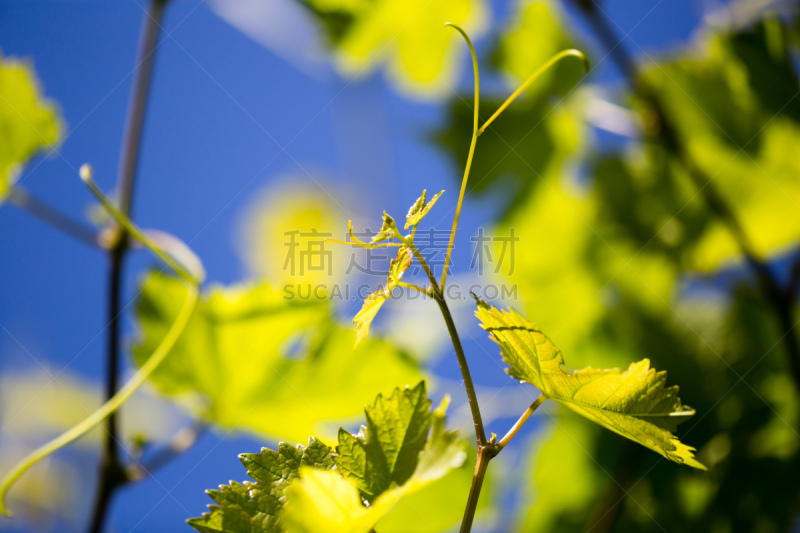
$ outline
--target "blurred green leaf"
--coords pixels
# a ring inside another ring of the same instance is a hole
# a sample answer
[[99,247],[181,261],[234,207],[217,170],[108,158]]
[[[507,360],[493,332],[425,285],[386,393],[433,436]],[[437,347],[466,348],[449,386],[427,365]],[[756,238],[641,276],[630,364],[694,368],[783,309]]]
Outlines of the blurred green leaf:
[[694,410],[682,404],[677,395],[677,387],[665,387],[666,373],[650,369],[649,360],[634,363],[624,372],[614,369],[601,370],[589,367],[569,373],[561,369],[564,360],[560,350],[533,324],[512,310],[501,311],[479,300],[476,315],[481,321],[481,325],[501,347],[503,358],[510,367],[507,371],[510,376],[535,386],[548,398],[557,401],[581,415],[678,463],[702,469],[706,468],[694,458],[693,449],[683,444],[671,434],[678,424],[694,414]]
[[[169,356],[154,374],[151,380],[161,392],[177,398],[194,412],[222,425],[299,441],[312,432],[332,438],[335,432],[333,423],[356,417],[363,407],[363,400],[398,383],[413,383],[420,379],[419,370],[410,359],[386,343],[378,340],[366,340],[356,352],[352,348],[352,332],[331,322],[329,306],[320,300],[287,299],[267,284],[234,287],[214,287],[205,292],[184,333]],[[142,363],[173,320],[185,289],[179,280],[159,274],[151,274],[141,282],[142,292],[137,309],[141,334],[133,350],[137,363]]]
[[285,489],[299,477],[299,468],[304,467],[331,469],[334,465],[332,455],[333,450],[312,437],[308,442],[308,448],[299,444],[295,447],[280,442],[277,452],[263,447],[260,453],[246,453],[240,455],[240,460],[247,469],[247,473],[255,482],[246,481],[241,484],[232,481],[229,485],[221,485],[218,490],[208,490],[207,493],[218,505],[209,505],[210,512],[203,513],[202,517],[189,519],[188,524],[197,530],[205,533],[222,532],[238,533],[273,532],[283,531],[279,516],[285,501]]
[[520,531],[538,531],[579,532],[584,530],[588,508],[593,504],[603,486],[604,477],[595,464],[595,459],[590,455],[593,442],[601,431],[598,425],[587,424],[573,416],[557,416],[543,433],[534,437],[538,443],[531,448],[530,461],[530,487],[525,487],[529,494],[522,509]]
[[45,99],[42,94],[32,66],[23,61],[0,57],[0,130],[4,139],[0,146],[0,203],[6,197],[17,178],[24,163],[37,152],[48,149],[57,143],[61,134],[61,121],[54,103]]
[[[771,44],[767,23],[755,23],[751,28],[730,34],[709,34],[701,43],[700,51],[692,51],[668,60],[651,64],[641,79],[668,116],[678,142],[738,218],[758,255],[764,258],[773,257],[800,241],[800,220],[794,215],[800,206],[800,183],[797,179],[800,164],[793,155],[800,146],[800,100],[796,99],[798,79],[788,50]],[[720,220],[698,213],[706,207],[697,195],[697,187],[689,184],[686,176],[670,167],[674,165],[657,147],[646,147],[644,153],[647,159],[631,169],[630,174],[650,174],[645,187],[654,211],[648,215],[646,206],[636,210],[641,223],[641,231],[672,241],[673,246],[687,239],[680,259],[687,268],[708,272],[728,263],[741,261],[741,251],[728,230]],[[648,143],[659,144],[659,125],[655,123],[649,131]],[[655,188],[672,191],[665,199],[655,193]],[[644,108],[643,122],[647,125],[649,109]]]
[[460,25],[475,38],[485,31],[491,11],[483,0],[443,0],[435,2],[424,0],[377,0],[369,2],[346,0],[306,0],[327,30],[333,44],[337,68],[346,76],[362,77],[384,63],[390,80],[402,91],[410,95],[423,98],[440,97],[448,92],[456,77],[458,66],[459,43],[450,32],[444,31],[443,24],[449,21]]

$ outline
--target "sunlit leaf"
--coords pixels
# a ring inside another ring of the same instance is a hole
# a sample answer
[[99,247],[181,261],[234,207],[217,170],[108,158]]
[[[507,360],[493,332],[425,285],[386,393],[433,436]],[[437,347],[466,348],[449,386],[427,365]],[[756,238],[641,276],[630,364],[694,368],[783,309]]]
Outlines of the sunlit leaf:
[[443,96],[452,85],[459,70],[457,58],[464,50],[453,32],[445,31],[443,24],[448,21],[458,24],[476,38],[486,29],[491,14],[484,0],[444,0],[433,2],[422,0],[379,0],[367,3],[348,0],[305,0],[312,6],[331,32],[336,62],[340,72],[348,76],[361,77],[385,63],[389,78],[404,92],[413,96],[427,98]]
[[677,387],[665,387],[666,373],[650,369],[648,359],[633,364],[624,372],[614,369],[601,370],[589,367],[570,374],[561,369],[564,359],[559,349],[533,324],[512,310],[503,312],[479,300],[476,315],[481,321],[481,325],[501,347],[503,357],[510,368],[506,370],[512,377],[536,386],[544,395],[566,406],[579,414],[676,462],[705,470],[703,465],[694,459],[693,449],[683,444],[672,433],[678,424],[694,414],[694,410],[682,404],[677,395]]
[[[422,381],[414,388],[396,389],[389,398],[378,397],[374,405],[367,408],[367,429],[356,437],[340,430],[340,443],[336,453],[315,439],[310,439],[308,447],[280,444],[277,451],[264,449],[258,454],[242,454],[240,458],[255,482],[233,483],[208,492],[217,505],[209,506],[210,512],[188,521],[194,528],[206,532],[216,531],[266,533],[325,531],[334,533],[347,532],[367,532],[403,498],[446,476],[452,469],[460,467],[465,459],[464,446],[455,432],[444,429],[446,403],[431,413],[425,385]],[[363,484],[365,477],[353,477],[352,470],[342,470],[344,464],[371,473],[370,498],[367,506],[355,483]],[[367,431],[366,440],[359,440]]]
[[393,484],[402,485],[414,471],[416,460],[425,444],[430,423],[430,402],[427,397],[423,381],[416,388],[402,391],[397,389],[387,398],[379,395],[374,405],[366,407],[367,425],[358,435],[352,435],[344,429],[340,430],[336,462],[345,476],[352,479],[369,501]]
[[384,211],[382,221],[382,226],[378,233],[370,240],[370,244],[377,243],[392,238],[395,234],[397,230],[396,224],[393,218]]
[[[334,533],[368,533],[383,516],[402,498],[421,489],[462,465],[466,456],[463,444],[455,433],[444,429],[446,403],[422,419],[423,407],[426,414],[429,404],[425,397],[424,383],[412,389],[398,390],[386,401],[379,398],[374,407],[368,410],[368,427],[356,436],[341,437],[336,464],[348,464],[347,477],[342,479],[336,472],[301,470],[301,480],[288,489],[286,510],[283,518],[288,530],[307,533],[325,530]],[[371,489],[368,508],[360,506],[359,485]],[[354,473],[357,464],[364,474]]]
[[353,320],[355,324],[356,338],[356,347],[366,337],[369,331],[371,323],[377,314],[384,302],[391,297],[392,290],[397,286],[404,274],[411,264],[413,257],[412,253],[407,246],[403,245],[398,250],[397,256],[391,262],[386,285],[384,288],[371,294],[365,299],[361,309],[356,315]]
[[[204,293],[190,322],[169,356],[154,374],[151,380],[162,393],[176,397],[194,412],[222,425],[298,441],[305,440],[310,433],[333,437],[340,422],[358,415],[363,410],[363,400],[399,383],[416,383],[420,378],[419,370],[411,360],[386,343],[378,340],[366,340],[356,352],[352,348],[352,332],[332,323],[327,303],[312,299],[291,298],[266,284],[233,287],[213,287]],[[134,348],[135,359],[141,364],[172,322],[180,304],[184,289],[180,281],[163,275],[153,274],[143,280],[138,312],[141,334]]]
[[17,178],[25,162],[36,153],[50,148],[57,143],[60,137],[61,124],[58,112],[54,104],[44,98],[31,65],[22,61],[0,57],[0,128],[3,140],[0,144],[0,203],[6,197]]

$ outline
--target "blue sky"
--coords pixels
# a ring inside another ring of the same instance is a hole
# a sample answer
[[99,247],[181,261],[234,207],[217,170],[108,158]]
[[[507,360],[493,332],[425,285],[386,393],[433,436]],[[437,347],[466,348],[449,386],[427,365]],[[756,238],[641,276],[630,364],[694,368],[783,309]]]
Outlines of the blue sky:
[[[245,207],[265,186],[292,175],[302,181],[307,170],[335,189],[359,189],[373,210],[403,213],[423,188],[448,190],[454,202],[459,172],[425,138],[443,116],[442,104],[411,101],[397,94],[379,72],[355,83],[339,77],[324,64],[313,77],[280,58],[218,17],[206,3],[187,0],[169,4],[157,58],[136,187],[134,216],[141,226],[162,229],[185,239],[203,260],[210,280],[231,284],[248,275],[234,239]],[[137,0],[111,1],[5,1],[0,4],[0,47],[4,56],[24,57],[34,64],[46,95],[59,103],[68,134],[58,155],[32,160],[20,181],[31,193],[80,219],[92,199],[77,178],[77,170],[85,161],[94,165],[96,180],[105,190],[113,189],[143,10]],[[103,253],[75,243],[11,206],[0,207],[0,371],[8,373],[45,367],[94,380],[101,379],[105,344],[104,319],[106,259]],[[245,475],[235,455],[269,444],[241,436],[209,433],[192,450],[150,479],[120,491],[111,512],[111,531],[168,531],[180,529],[187,516],[200,514],[209,500],[201,490]],[[623,32],[631,32],[625,46],[636,55],[660,53],[686,42],[702,16],[706,2],[609,1],[606,9]],[[481,386],[499,386],[507,379],[491,362],[478,360],[474,371]],[[126,269],[126,295],[132,296],[138,274],[152,262],[146,255],[134,253]],[[94,457],[81,458],[80,492],[88,504],[94,487]],[[485,204],[468,201],[462,221],[463,235],[472,234],[483,221],[477,214]],[[606,60],[599,62],[588,82],[616,82],[617,73]],[[455,380],[459,377],[453,360],[445,357],[436,366],[437,373]],[[508,1],[494,3],[495,29],[511,14]],[[455,254],[456,265],[470,261],[466,240]],[[470,90],[470,74],[465,71],[459,86]],[[5,522],[0,525],[26,529],[30,524]],[[489,47],[489,38],[477,42],[479,53]]]

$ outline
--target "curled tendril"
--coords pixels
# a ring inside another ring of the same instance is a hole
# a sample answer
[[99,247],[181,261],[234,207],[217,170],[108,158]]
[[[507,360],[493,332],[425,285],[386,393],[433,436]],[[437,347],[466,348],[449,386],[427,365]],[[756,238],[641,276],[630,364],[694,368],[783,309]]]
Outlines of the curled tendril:
[[482,134],[486,129],[513,101],[539,77],[561,60],[572,56],[581,60],[586,74],[590,69],[590,64],[588,59],[584,53],[576,49],[568,49],[560,52],[555,55],[549,60],[530,75],[505,101],[498,109],[478,130],[478,135]]
[[199,285],[202,281],[202,267],[199,272],[192,273],[170,257],[166,252],[144,234],[130,219],[120,212],[93,182],[92,171],[90,165],[83,165],[80,170],[80,177],[117,222],[134,238],[139,241],[187,283],[187,295],[177,317],[160,343],[148,359],[122,388],[104,404],[76,426],[35,450],[25,457],[4,477],[0,480],[0,514],[12,516],[5,504],[5,498],[9,490],[24,473],[38,462],[83,436],[121,407],[149,378],[167,356],[188,324],[199,300]]

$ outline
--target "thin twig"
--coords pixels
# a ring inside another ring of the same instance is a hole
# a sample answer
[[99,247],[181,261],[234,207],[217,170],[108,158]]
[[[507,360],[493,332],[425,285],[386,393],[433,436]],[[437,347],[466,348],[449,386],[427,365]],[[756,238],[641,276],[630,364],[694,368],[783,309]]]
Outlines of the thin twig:
[[[139,150],[156,48],[156,44],[166,0],[152,0],[150,8],[144,17],[137,60],[139,66],[129,106],[118,177],[119,209],[125,216],[129,216],[132,206],[135,177],[138,164]],[[109,333],[107,351],[106,386],[105,397],[110,400],[117,392],[120,354],[122,285],[123,265],[128,246],[127,232],[122,231],[110,251],[108,309]],[[118,433],[116,412],[108,416],[105,442],[101,455],[99,480],[90,529],[91,533],[99,533],[102,529],[109,504],[115,489],[127,482],[127,475],[120,463],[117,444]]]
[[23,210],[48,225],[84,244],[96,248],[100,248],[100,242],[98,232],[90,226],[76,220],[44,202],[32,195],[20,185],[15,185],[5,199],[11,204]]
[[183,428],[177,432],[167,445],[159,450],[146,461],[136,467],[129,474],[132,479],[142,479],[147,476],[152,474],[166,465],[179,456],[195,444],[208,428],[208,424],[203,421],[196,421],[195,423]]

